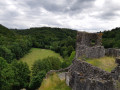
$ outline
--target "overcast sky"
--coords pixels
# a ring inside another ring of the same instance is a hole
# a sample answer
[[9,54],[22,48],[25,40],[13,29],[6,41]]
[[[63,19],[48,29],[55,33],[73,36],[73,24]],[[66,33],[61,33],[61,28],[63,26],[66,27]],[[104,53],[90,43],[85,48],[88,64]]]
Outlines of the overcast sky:
[[2,24],[9,28],[16,28],[20,29],[21,28],[40,27],[44,26],[55,27],[68,28],[75,29],[81,31],[96,32],[100,31],[107,30],[117,27],[120,27],[120,0],[0,0],[0,24]]

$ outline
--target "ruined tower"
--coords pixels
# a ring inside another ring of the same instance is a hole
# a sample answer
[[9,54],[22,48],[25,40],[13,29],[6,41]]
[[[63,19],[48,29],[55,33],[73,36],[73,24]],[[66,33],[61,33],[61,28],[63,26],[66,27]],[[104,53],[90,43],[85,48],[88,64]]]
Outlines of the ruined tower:
[[102,44],[101,40],[102,42],[102,34],[100,33],[92,33],[82,32],[78,32],[77,35],[76,50],[76,58],[86,57],[87,58],[99,58],[104,56],[105,54],[105,50],[103,46],[101,46]]

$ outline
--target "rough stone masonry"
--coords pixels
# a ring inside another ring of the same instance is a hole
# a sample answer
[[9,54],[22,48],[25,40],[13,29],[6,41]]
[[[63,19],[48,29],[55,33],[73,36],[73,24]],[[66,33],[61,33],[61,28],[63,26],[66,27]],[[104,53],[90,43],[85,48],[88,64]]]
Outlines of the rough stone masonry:
[[82,32],[78,32],[77,36],[76,55],[75,59],[73,61],[72,65],[69,66],[68,71],[65,76],[66,82],[66,84],[72,88],[72,90],[118,90],[120,89],[116,88],[116,81],[114,80],[120,80],[120,59],[116,59],[116,61],[118,64],[118,65],[111,73],[103,70],[90,64],[86,62],[81,59],[78,58],[84,56],[88,58],[96,58],[103,57],[105,54],[105,50],[103,46],[101,46],[101,42],[102,36],[97,33],[90,33]]
[[70,68],[66,74],[66,81],[67,85],[71,87],[72,89],[73,90],[116,90],[114,83],[114,79],[112,77],[111,73],[105,71],[101,69],[91,65],[92,64],[88,64],[87,62],[81,60],[75,59],[73,63]]
[[105,50],[103,46],[101,46],[102,36],[100,33],[92,33],[82,32],[78,32],[77,35],[76,50],[76,58],[86,57],[87,58],[98,58],[106,56],[105,55]]

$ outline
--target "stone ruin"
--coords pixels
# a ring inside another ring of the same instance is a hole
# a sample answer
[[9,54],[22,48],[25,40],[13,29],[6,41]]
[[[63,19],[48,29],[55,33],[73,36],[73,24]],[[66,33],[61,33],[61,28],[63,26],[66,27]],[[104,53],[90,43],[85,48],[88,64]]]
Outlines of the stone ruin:
[[111,71],[111,73],[114,79],[119,81],[120,83],[120,57],[117,57],[116,60],[117,65],[116,68]]
[[77,36],[76,51],[76,56],[74,60],[73,61],[72,65],[70,65],[67,72],[66,73],[65,80],[66,78],[66,84],[72,88],[72,90],[119,90],[116,86],[116,80],[119,80],[120,78],[120,59],[116,59],[116,63],[118,63],[118,65],[115,69],[110,72],[105,71],[88,63],[84,61],[79,57],[84,57],[84,56],[88,58],[99,58],[105,56],[105,50],[103,46],[101,46],[101,43],[102,35],[100,35],[97,33],[90,33],[82,32],[78,32]]
[[116,81],[119,81],[120,83],[120,57],[116,58],[117,67],[110,72],[105,71],[86,62],[80,58],[79,60],[79,57],[86,56],[84,57],[91,58],[99,58],[104,56],[105,54],[105,50],[103,46],[101,46],[101,42],[102,36],[97,33],[98,34],[92,33],[93,34],[82,32],[78,32],[77,36],[76,55],[75,59],[74,59],[72,64],[68,67],[64,69],[56,70],[51,70],[46,76],[51,74],[55,72],[66,72],[65,76],[66,82],[66,84],[72,88],[72,90],[120,90],[120,88],[117,87]]
[[76,58],[86,57],[87,58],[98,58],[106,56],[105,55],[105,50],[103,46],[101,46],[102,42],[101,44],[102,38],[102,37],[101,33],[92,33],[82,32],[78,32],[77,35],[76,51]]
[[70,68],[66,74],[66,81],[67,85],[71,87],[72,89],[73,90],[116,90],[114,81],[112,77],[111,73],[105,71],[101,69],[91,65],[92,64],[87,63],[87,62],[76,59],[75,59],[73,63]]
[[105,55],[108,56],[119,57],[120,55],[120,49],[113,48],[109,48],[105,50]]

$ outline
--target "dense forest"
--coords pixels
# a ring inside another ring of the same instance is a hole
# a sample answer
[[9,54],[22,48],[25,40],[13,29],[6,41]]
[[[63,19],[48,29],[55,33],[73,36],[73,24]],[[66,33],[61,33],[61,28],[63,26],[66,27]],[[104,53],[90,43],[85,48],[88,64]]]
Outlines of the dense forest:
[[[32,90],[33,90],[39,87],[46,73],[50,70],[64,68],[71,64],[73,57],[74,59],[75,49],[75,44],[77,31],[63,28],[52,28],[48,27],[36,28],[32,28],[24,30],[9,29],[7,28],[2,25],[0,25],[0,78],[0,90],[17,90],[22,88],[26,88]],[[62,63],[58,58],[54,57],[50,57],[43,59],[45,60],[40,60],[36,61],[33,65],[32,70],[29,70],[29,68],[27,64],[19,61],[19,59],[23,57],[24,55],[28,53],[31,48],[37,48],[50,49],[60,54],[65,60]]]
[[[24,88],[31,90],[33,90],[37,89],[40,85],[47,72],[50,70],[64,68],[70,65],[75,54],[75,45],[77,32],[78,31],[64,28],[53,28],[49,27],[33,28],[20,30],[14,29],[9,29],[5,27],[2,25],[0,25],[0,90],[16,90]],[[31,48],[36,48],[49,49],[55,51],[55,52],[60,54],[64,59],[64,61],[62,62],[58,59],[60,58],[53,57],[49,57],[45,58],[42,60],[37,60],[33,65],[31,71],[29,68],[27,64],[20,61],[18,60],[21,58],[26,54],[28,53]],[[120,48],[120,28],[115,28],[110,31],[106,31],[102,32],[103,34],[103,40],[102,38],[103,46],[106,48]]]
[[105,31],[103,33],[103,40],[102,38],[103,43],[102,41],[104,47],[107,48],[120,48],[120,28],[117,27],[117,28],[111,30]]
[[32,37],[32,45],[33,43],[32,47],[41,48],[50,49],[58,53],[60,53],[60,55],[64,57],[69,56],[70,56],[71,52],[76,49],[75,48],[76,33],[78,33],[74,30],[67,29],[63,28],[55,28],[47,27],[43,27],[41,28],[32,28],[25,30],[16,30],[16,33],[20,35],[25,35],[23,36],[30,35],[28,36]]

